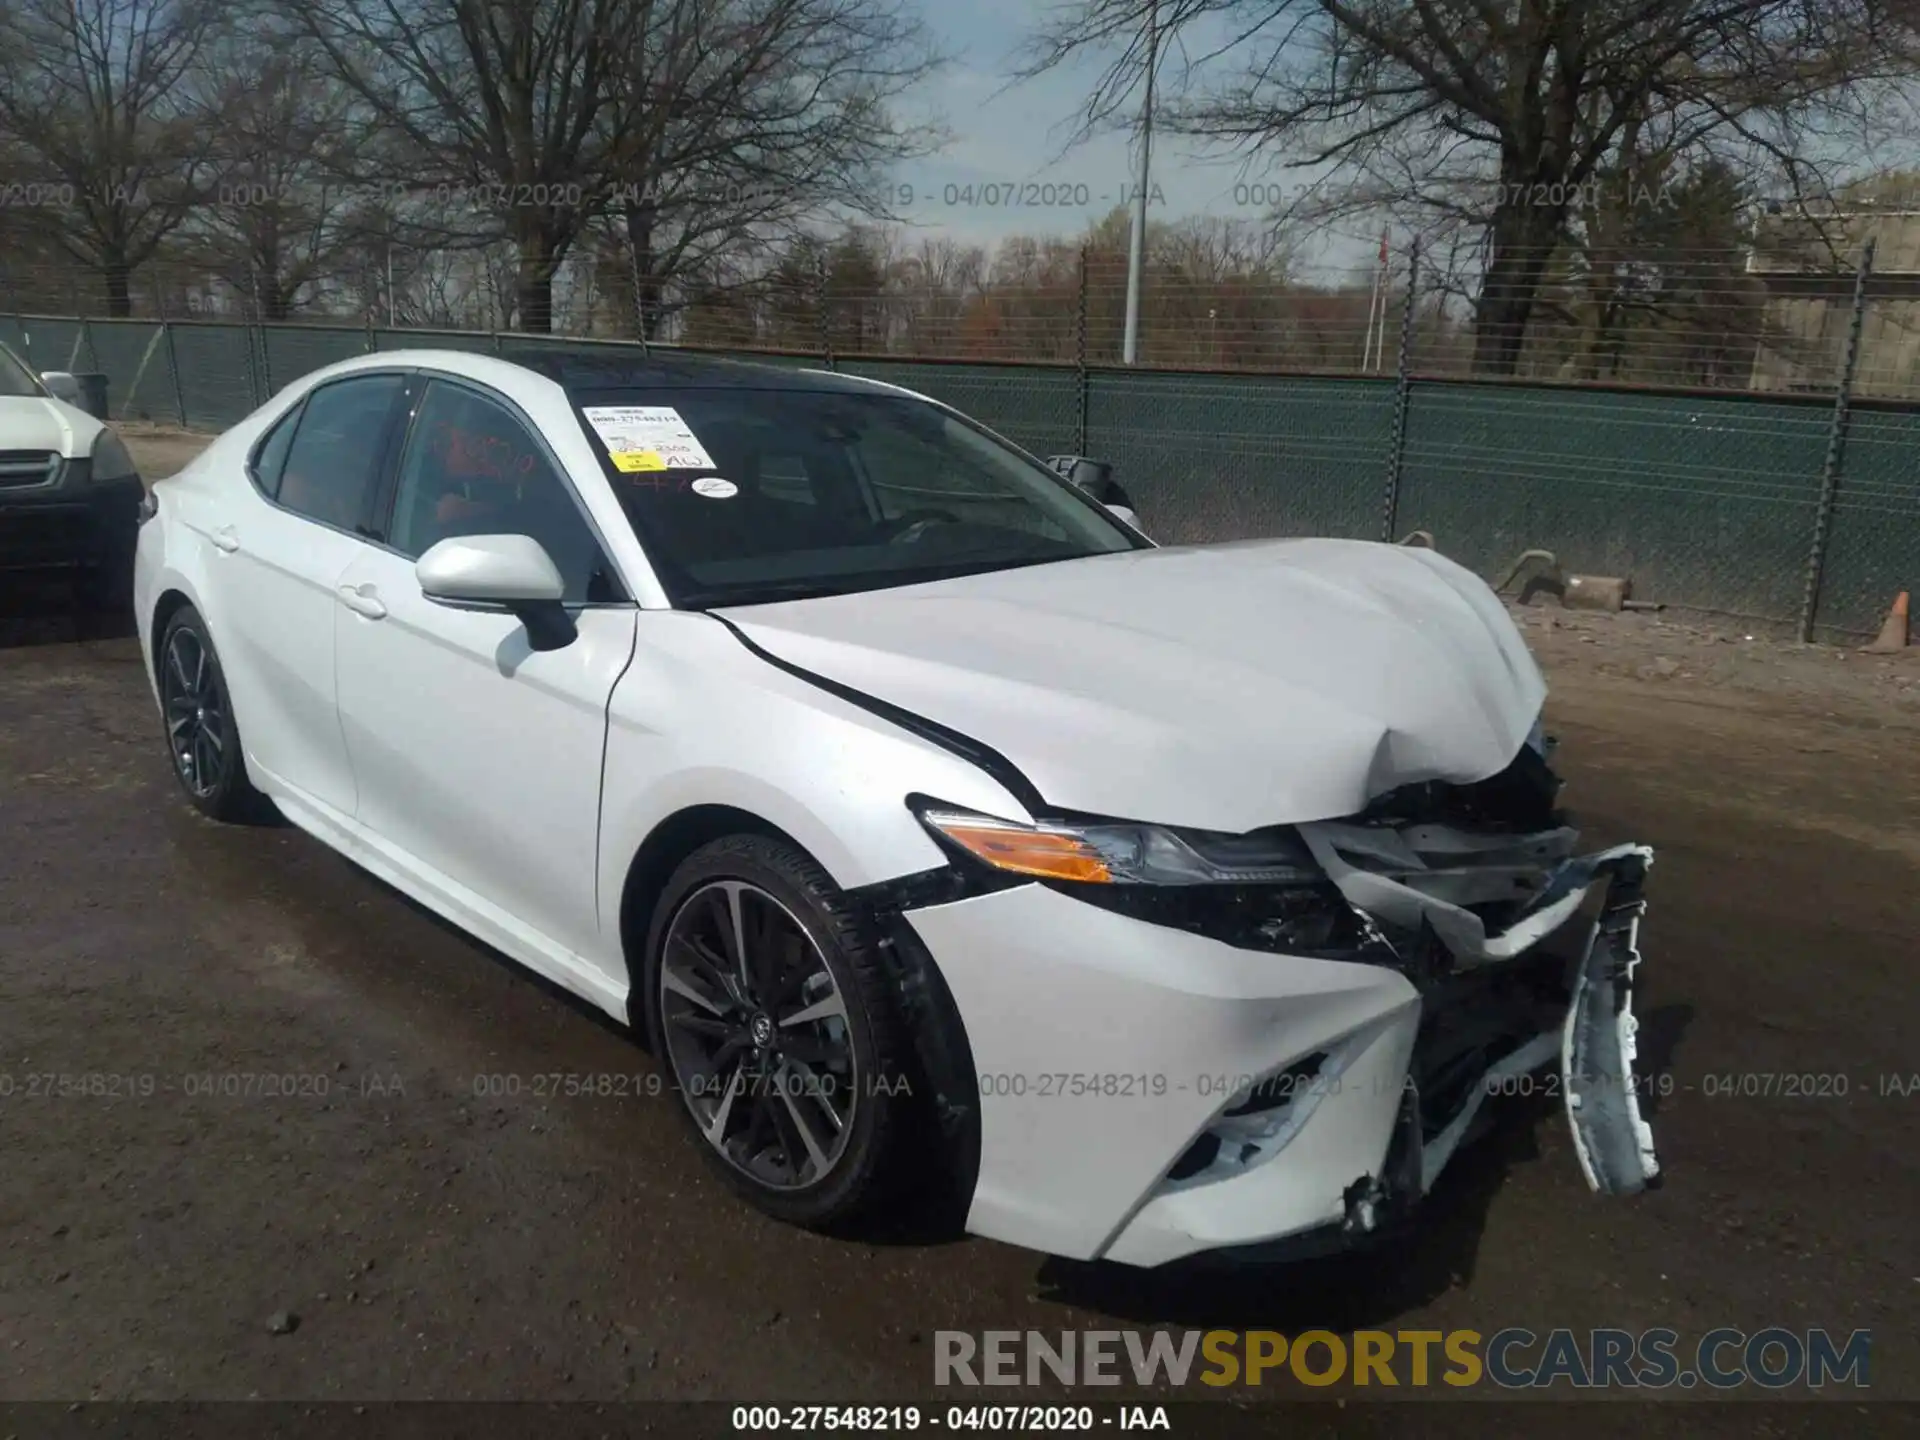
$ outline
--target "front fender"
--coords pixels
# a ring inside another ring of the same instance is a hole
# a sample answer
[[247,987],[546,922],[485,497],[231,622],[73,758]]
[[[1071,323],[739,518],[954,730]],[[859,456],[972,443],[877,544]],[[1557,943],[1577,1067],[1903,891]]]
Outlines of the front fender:
[[635,659],[612,695],[604,773],[599,898],[603,933],[616,934],[628,867],[655,828],[691,806],[728,806],[748,813],[790,835],[842,888],[852,889],[940,867],[947,859],[906,805],[906,796],[919,792],[952,804],[1014,819],[1031,818],[1009,791],[969,761],[753,655],[726,626],[702,614],[650,611],[641,613]]
[[214,625],[204,600],[204,556],[198,555],[192,532],[179,526],[164,524],[157,518],[141,525],[136,542],[133,594],[134,609],[143,665],[157,708],[159,699],[156,659],[161,602],[170,594],[180,595]]

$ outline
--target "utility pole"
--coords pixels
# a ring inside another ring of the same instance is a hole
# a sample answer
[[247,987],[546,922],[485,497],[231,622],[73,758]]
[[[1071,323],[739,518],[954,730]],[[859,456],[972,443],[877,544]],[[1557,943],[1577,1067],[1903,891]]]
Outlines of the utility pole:
[[[1383,228],[1377,259],[1368,319],[1362,369],[1373,373],[1384,358],[1384,341],[1386,330],[1387,306],[1386,286],[1388,257],[1388,229]],[[1375,349],[1376,323],[1378,332],[1378,350]]]
[[1123,363],[1130,366],[1136,363],[1147,216],[1155,71],[1157,67],[1157,0],[1150,0],[1147,29],[1147,55],[1145,89],[1140,129],[1137,186],[1134,202],[1130,237],[1123,356]]

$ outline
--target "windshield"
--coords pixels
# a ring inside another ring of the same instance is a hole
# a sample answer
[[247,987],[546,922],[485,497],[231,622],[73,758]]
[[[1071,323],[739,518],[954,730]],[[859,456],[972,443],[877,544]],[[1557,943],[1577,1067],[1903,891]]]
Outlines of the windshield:
[[725,388],[591,391],[575,396],[622,506],[675,605],[697,608],[846,593],[1135,549],[1148,544],[1035,460],[932,404],[906,396]]
[[26,397],[37,396],[42,393],[40,386],[31,373],[5,347],[0,347],[0,397]]

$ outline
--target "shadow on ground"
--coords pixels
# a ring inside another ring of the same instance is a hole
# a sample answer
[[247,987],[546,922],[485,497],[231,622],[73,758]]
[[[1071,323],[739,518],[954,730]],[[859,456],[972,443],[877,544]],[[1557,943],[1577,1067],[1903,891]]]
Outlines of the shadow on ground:
[[0,575],[0,649],[124,638],[136,633],[132,612],[101,614],[82,609],[78,590],[62,576]]

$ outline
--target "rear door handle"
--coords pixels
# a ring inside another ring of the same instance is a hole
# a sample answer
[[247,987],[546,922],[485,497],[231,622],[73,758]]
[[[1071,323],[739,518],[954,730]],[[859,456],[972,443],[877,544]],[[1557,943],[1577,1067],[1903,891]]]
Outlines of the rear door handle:
[[377,620],[387,616],[388,609],[380,599],[374,586],[368,584],[358,587],[344,585],[338,586],[338,593],[342,602],[356,613],[364,617]]
[[232,553],[240,549],[240,541],[236,531],[231,525],[216,528],[210,536],[212,542],[221,552]]

